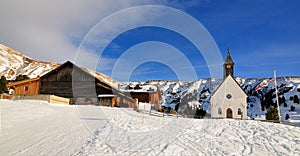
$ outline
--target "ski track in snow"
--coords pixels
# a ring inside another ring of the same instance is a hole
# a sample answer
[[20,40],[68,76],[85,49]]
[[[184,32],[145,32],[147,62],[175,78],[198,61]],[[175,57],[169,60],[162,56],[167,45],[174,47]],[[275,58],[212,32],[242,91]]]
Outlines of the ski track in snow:
[[100,126],[98,130],[88,144],[84,145],[76,155],[299,155],[300,153],[300,132],[300,128],[286,125],[247,120],[211,119],[207,119],[203,120],[168,117],[164,118],[151,116],[146,116],[144,125],[141,124],[141,114],[135,112],[127,113],[130,111],[113,108],[102,108],[107,115],[108,120],[104,125]]
[[[116,108],[93,106],[66,106],[49,104],[45,102],[27,101],[16,101],[0,100],[1,118],[0,155],[112,155],[300,155],[300,128],[287,125],[262,122],[250,120],[210,119],[191,119],[166,116],[164,118],[136,112],[131,109],[123,108]],[[144,124],[142,124],[142,119],[144,115]]]

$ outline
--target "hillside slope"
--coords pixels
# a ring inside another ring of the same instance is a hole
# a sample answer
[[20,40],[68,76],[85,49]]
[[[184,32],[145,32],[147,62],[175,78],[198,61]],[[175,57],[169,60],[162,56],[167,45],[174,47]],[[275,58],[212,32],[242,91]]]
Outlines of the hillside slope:
[[[61,65],[60,63],[48,62],[39,61],[31,58],[17,51],[2,44],[0,44],[0,76],[5,76],[7,80],[13,80],[19,75],[26,75],[30,77],[30,78],[34,78],[38,76],[41,76]],[[119,87],[118,86],[118,81],[116,81],[111,78],[110,77],[103,74],[87,68],[83,67],[81,67],[83,70],[89,73],[97,78],[103,82],[104,82],[110,85],[115,88]]]
[[12,49],[1,44],[0,45],[0,75],[4,75],[8,80],[12,80],[16,78],[19,75],[27,75],[31,78],[38,77],[36,76],[41,76],[60,65],[59,63],[47,62],[38,61],[28,57],[19,52]]

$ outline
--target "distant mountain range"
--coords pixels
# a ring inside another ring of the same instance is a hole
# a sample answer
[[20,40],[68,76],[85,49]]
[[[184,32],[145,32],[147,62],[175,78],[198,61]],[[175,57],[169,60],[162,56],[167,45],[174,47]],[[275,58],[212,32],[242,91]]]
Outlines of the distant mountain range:
[[[205,110],[210,114],[210,97],[222,82],[222,79],[208,78],[210,79],[201,79],[197,81],[166,81],[162,80],[156,81],[132,82],[122,82],[120,85],[123,90],[129,84],[133,86],[139,84],[139,86],[148,85],[154,85],[161,89],[162,95],[161,104],[166,107],[171,107],[169,108],[175,109],[176,105],[180,104],[181,106],[178,111],[183,113],[188,113],[189,110],[197,108],[201,108]],[[247,116],[251,118],[256,118],[263,117],[267,111],[268,106],[276,106],[275,90],[274,89],[274,82],[270,83],[267,87],[264,87],[257,91],[254,90],[260,83],[264,81],[269,80],[269,78],[264,78],[260,79],[256,78],[247,79],[246,78],[235,78],[237,82],[245,92],[248,96],[248,107]],[[282,119],[284,119],[287,113],[291,118],[291,120],[297,120],[297,123],[300,119],[300,105],[293,99],[300,97],[300,77],[282,77],[277,79],[280,105]],[[294,111],[291,107],[295,107]],[[261,102],[262,99],[266,102]],[[270,100],[265,100],[268,98]]]

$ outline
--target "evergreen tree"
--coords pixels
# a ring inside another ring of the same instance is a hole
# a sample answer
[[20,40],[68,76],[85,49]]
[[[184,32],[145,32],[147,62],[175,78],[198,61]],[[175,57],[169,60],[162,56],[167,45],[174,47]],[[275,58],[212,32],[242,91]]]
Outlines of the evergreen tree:
[[5,76],[1,76],[0,83],[0,93],[8,92],[7,88],[7,84],[8,84],[6,79]]
[[202,118],[206,115],[206,111],[202,109],[198,109],[197,108],[196,113],[194,117],[195,118]]
[[299,104],[299,99],[297,95],[294,95],[293,100],[293,102]]
[[295,107],[291,105],[290,110],[291,111],[295,111]]
[[285,119],[286,120],[288,120],[290,118],[288,114],[286,114]]
[[268,108],[266,115],[266,119],[269,120],[279,120],[278,117],[278,110],[276,109],[272,106]]
[[285,96],[284,96],[280,99],[282,99],[282,103],[285,103],[286,101]]

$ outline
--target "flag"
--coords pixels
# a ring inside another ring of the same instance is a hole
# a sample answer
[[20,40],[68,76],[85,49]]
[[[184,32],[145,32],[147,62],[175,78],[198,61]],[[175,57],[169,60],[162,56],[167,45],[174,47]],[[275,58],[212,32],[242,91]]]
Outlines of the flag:
[[264,80],[254,89],[257,91],[263,87],[269,86],[268,85],[269,83],[275,80],[274,79],[274,78],[270,80]]

